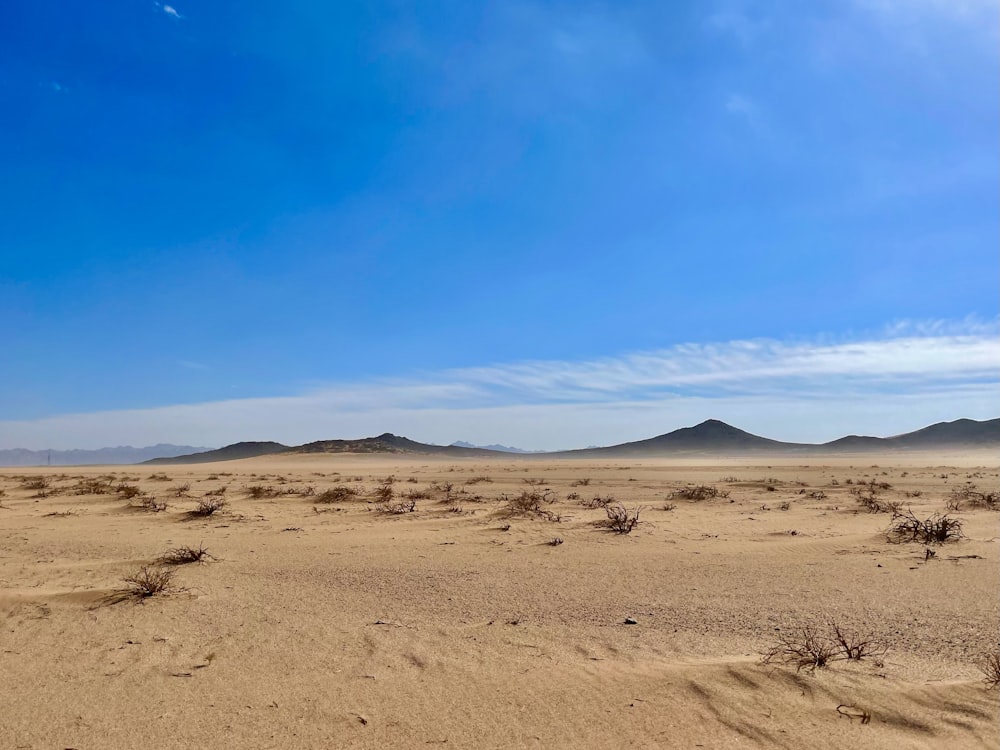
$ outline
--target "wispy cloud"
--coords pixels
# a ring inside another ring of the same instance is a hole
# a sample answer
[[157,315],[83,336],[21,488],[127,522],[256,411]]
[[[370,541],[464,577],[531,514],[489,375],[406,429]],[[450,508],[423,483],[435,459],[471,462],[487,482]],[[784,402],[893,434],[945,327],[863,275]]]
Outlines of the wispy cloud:
[[174,6],[158,2],[154,2],[154,5],[167,15],[178,20],[182,20],[185,18]]
[[681,345],[661,350],[580,362],[540,361],[458,369],[380,382],[337,384],[286,397],[242,399],[150,409],[58,416],[24,422],[0,422],[1,447],[93,447],[99,444],[174,442],[223,443],[246,439],[276,439],[292,442],[393,431],[440,443],[462,438],[480,442],[503,442],[531,448],[556,448],[639,439],[715,415],[785,440],[825,440],[853,430],[889,435],[942,419],[997,416],[1000,351],[997,323],[964,322],[896,323],[881,335],[836,340],[780,341],[766,339]]

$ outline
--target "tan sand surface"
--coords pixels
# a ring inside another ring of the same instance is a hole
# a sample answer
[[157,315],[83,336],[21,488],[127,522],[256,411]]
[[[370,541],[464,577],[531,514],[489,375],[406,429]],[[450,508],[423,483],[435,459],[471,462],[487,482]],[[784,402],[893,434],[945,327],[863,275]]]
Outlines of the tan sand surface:
[[[923,544],[890,544],[884,536],[892,515],[866,512],[851,491],[861,482],[887,483],[880,500],[901,503],[921,518],[942,511],[952,491],[972,481],[980,490],[997,490],[995,456],[914,454],[778,460],[434,460],[423,457],[331,455],[265,458],[200,466],[0,469],[0,748],[675,748],[997,748],[999,691],[985,688],[978,662],[997,648],[1000,617],[1000,513],[965,505],[950,515],[963,521],[964,539],[937,547],[929,560]],[[832,623],[888,644],[886,655],[857,662],[838,660],[819,670],[760,660],[762,652],[807,625],[823,630]],[[173,590],[141,600],[122,596],[123,578],[183,545],[206,547],[213,560],[174,567]],[[640,524],[627,536],[603,528],[606,510],[581,504],[607,495],[641,511]],[[394,502],[416,491],[414,512],[378,513],[374,492],[389,475]],[[543,515],[508,516],[504,498],[541,494]],[[199,500],[223,487],[228,505],[207,518],[188,516]],[[695,501],[670,495],[687,484],[708,484],[729,495]],[[169,506],[155,513],[113,490],[123,483]],[[321,492],[342,485],[360,489],[357,496],[333,503],[317,503]]]

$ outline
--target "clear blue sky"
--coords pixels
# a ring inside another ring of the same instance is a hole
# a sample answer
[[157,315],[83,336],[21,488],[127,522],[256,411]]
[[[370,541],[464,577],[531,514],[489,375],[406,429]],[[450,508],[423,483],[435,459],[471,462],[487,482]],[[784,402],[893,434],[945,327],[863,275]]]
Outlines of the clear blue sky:
[[[997,399],[962,401],[955,392],[991,386],[1000,272],[998,7],[993,0],[843,0],[839,2],[301,2],[66,2],[16,0],[4,5],[0,40],[0,447],[170,440],[204,445],[246,438],[300,440],[394,431],[442,441],[464,438],[551,447],[600,441],[603,432],[556,419],[546,434],[503,422],[529,405],[618,404],[656,400],[658,431],[618,414],[620,437],[646,437],[700,417],[754,414],[711,401],[741,394],[694,387],[673,375],[686,346],[732,349],[761,339],[789,362],[785,348],[917,338],[928,363],[956,335],[988,357],[929,382],[918,365],[891,393],[906,401],[877,433],[915,427],[935,416],[996,416]],[[585,397],[470,375],[471,367],[500,372],[540,360],[576,372],[646,352],[675,363],[640,391],[593,383]],[[323,423],[282,423],[277,411],[228,427],[151,412],[120,429],[101,413],[236,401],[318,397],[327,393]],[[467,389],[461,401],[411,399],[399,408],[457,410],[441,433],[415,418],[340,417],[344,394],[416,386]],[[802,385],[801,410],[826,384],[854,383],[849,402],[886,390],[885,372],[858,374],[846,366]],[[92,431],[66,434],[54,417],[92,413]],[[765,424],[775,437],[810,438],[789,419]],[[707,400],[703,407],[671,412],[664,397]],[[930,411],[913,410],[927,388],[940,395]]]

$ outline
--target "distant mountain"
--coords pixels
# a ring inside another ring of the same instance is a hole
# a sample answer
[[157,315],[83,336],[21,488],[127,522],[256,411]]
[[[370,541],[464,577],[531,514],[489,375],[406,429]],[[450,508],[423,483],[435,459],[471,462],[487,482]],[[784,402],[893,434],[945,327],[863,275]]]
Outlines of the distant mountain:
[[827,449],[845,449],[856,450],[870,448],[881,450],[888,449],[908,449],[981,447],[1000,446],[1000,418],[990,420],[980,421],[964,419],[938,423],[909,433],[886,438],[881,438],[862,436],[848,436],[822,445]]
[[681,453],[704,453],[737,454],[802,450],[811,446],[801,444],[780,442],[752,434],[715,419],[709,419],[695,426],[680,429],[648,439],[604,447],[565,451],[555,455],[570,457],[621,457],[660,456]]
[[398,453],[462,456],[484,456],[497,455],[497,451],[479,448],[454,445],[443,446],[421,443],[388,432],[378,436],[353,440],[327,440],[311,442],[290,450],[296,453]]
[[156,465],[171,464],[205,463],[250,458],[289,451],[291,447],[275,442],[240,442],[217,449],[149,460],[143,463]]
[[516,447],[497,444],[478,446],[465,441],[456,441],[451,444],[452,447],[475,448],[506,453],[525,454],[541,453],[543,451],[533,451],[522,449]]
[[1000,419],[980,421],[965,419],[932,425],[917,431],[887,438],[863,436],[849,436],[823,444],[789,443],[758,436],[715,419],[710,419],[695,426],[678,429],[649,439],[609,446],[566,451],[532,453],[499,445],[481,447],[461,442],[446,446],[422,443],[389,433],[360,439],[321,440],[294,447],[272,442],[239,443],[215,450],[148,461],[153,464],[205,463],[276,454],[324,454],[355,453],[429,455],[460,457],[497,457],[610,458],[700,455],[812,455],[828,453],[847,453],[877,451],[979,448],[996,446],[1000,451]]
[[36,450],[18,449],[0,450],[0,466],[10,467],[51,465],[56,466],[117,464],[133,464],[140,463],[153,459],[209,450],[203,447],[159,444],[141,448],[129,446],[108,447],[90,450],[79,449],[67,450]]

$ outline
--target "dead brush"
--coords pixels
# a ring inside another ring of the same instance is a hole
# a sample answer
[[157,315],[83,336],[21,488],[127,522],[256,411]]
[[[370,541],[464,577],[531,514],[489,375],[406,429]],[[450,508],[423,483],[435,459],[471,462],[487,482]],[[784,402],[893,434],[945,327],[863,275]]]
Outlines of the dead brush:
[[525,490],[515,497],[501,496],[504,504],[501,510],[502,515],[506,517],[532,517],[550,521],[557,522],[561,520],[560,516],[543,507],[554,503],[554,497],[551,492],[534,490],[530,491]]
[[99,478],[92,478],[82,479],[69,489],[75,495],[109,495],[115,491],[115,487],[111,480],[98,477]]
[[972,508],[1000,511],[1000,492],[980,492],[974,483],[968,482],[964,486],[953,489],[946,501],[946,506],[949,511],[960,511],[964,504]]
[[48,477],[42,476],[38,476],[34,477],[27,477],[22,481],[21,488],[27,490],[38,491],[38,492],[47,490],[51,486],[51,482]]
[[911,509],[896,515],[886,534],[887,541],[897,544],[901,543],[942,544],[963,538],[962,521],[947,515],[935,514],[925,519],[918,518]]
[[881,661],[887,652],[889,647],[885,642],[868,633],[863,635],[856,631],[847,631],[836,623],[831,623],[830,628],[833,640],[839,650],[840,656],[845,659],[855,661],[861,661],[869,659],[875,660],[876,665],[881,665]]
[[284,491],[273,486],[267,485],[258,484],[246,486],[244,490],[250,499],[263,499],[274,498],[284,494]]
[[605,507],[607,519],[603,524],[612,531],[618,534],[630,534],[633,530],[640,522],[640,515],[644,508],[637,506],[630,511],[623,505],[617,502]]
[[228,505],[227,501],[221,497],[208,497],[207,496],[199,499],[195,508],[189,511],[187,515],[192,518],[203,517],[209,517],[220,511]]
[[356,488],[345,485],[339,485],[325,490],[314,497],[313,502],[324,504],[330,504],[344,502],[354,499],[358,496],[359,492]]
[[416,508],[416,500],[404,498],[394,499],[391,495],[387,498],[376,499],[374,503],[374,508],[377,513],[384,514],[398,515],[415,512]]
[[762,663],[767,664],[775,663],[794,664],[797,672],[805,667],[811,670],[825,667],[840,655],[839,646],[832,638],[819,633],[811,626],[806,625],[793,632],[779,636],[778,642],[762,654]]
[[488,476],[476,476],[468,479],[465,483],[467,485],[475,485],[481,483],[491,483],[494,481]]
[[979,666],[983,674],[983,680],[988,689],[994,689],[1000,687],[1000,649],[984,656]]
[[129,484],[123,482],[114,487],[114,491],[120,499],[129,500],[143,494],[141,489],[138,486]]
[[184,546],[170,549],[161,556],[158,560],[159,564],[166,565],[177,566],[187,564],[198,563],[200,564],[215,559],[201,543],[198,547]]
[[129,507],[145,511],[156,513],[165,511],[168,507],[166,501],[157,500],[154,496],[146,494],[142,494],[131,499],[129,503]]
[[669,497],[695,501],[701,501],[719,498],[728,498],[730,494],[728,490],[720,490],[714,486],[710,485],[686,485],[688,486],[674,490]]
[[611,494],[606,496],[594,496],[593,498],[582,500],[580,504],[585,507],[593,509],[605,508],[617,501]]
[[173,580],[174,570],[144,566],[122,579],[126,586],[118,592],[123,598],[131,598],[142,600],[158,595],[168,593],[174,590]]

